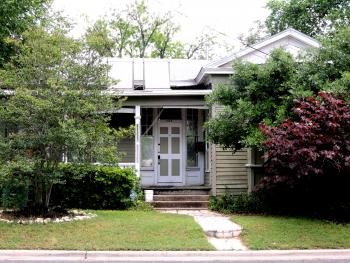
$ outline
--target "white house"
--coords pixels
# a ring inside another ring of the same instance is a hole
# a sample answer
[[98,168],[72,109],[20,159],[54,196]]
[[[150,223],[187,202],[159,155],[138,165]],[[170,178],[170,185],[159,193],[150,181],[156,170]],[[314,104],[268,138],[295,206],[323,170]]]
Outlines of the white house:
[[128,97],[119,113],[113,114],[111,124],[117,127],[129,125],[135,123],[136,127],[135,140],[125,139],[119,144],[119,149],[127,154],[120,165],[130,165],[135,167],[141,178],[142,188],[150,190],[185,189],[210,191],[212,195],[222,194],[226,189],[236,194],[249,191],[254,183],[254,157],[249,150],[243,150],[233,154],[217,145],[206,142],[205,133],[203,123],[214,116],[220,107],[209,108],[205,102],[205,96],[211,93],[218,83],[227,83],[230,75],[234,74],[231,64],[236,57],[254,63],[264,63],[270,52],[276,48],[283,48],[296,56],[308,48],[320,47],[320,43],[314,39],[294,29],[288,29],[259,43],[231,55],[215,61],[172,59],[110,59],[111,69],[109,74],[114,78],[120,80],[118,84],[109,88],[109,92]]

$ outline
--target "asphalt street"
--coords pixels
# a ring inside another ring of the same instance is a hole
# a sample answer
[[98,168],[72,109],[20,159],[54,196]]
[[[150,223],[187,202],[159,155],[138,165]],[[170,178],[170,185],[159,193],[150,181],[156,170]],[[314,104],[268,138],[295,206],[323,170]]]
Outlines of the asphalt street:
[[137,263],[146,262],[155,262],[159,263],[166,262],[182,263],[195,262],[206,262],[210,263],[214,262],[221,263],[227,262],[244,263],[250,262],[255,263],[260,263],[264,262],[269,263],[281,262],[286,263],[304,262],[317,263],[329,263],[350,262],[350,250],[299,250],[277,251],[228,251],[224,252],[220,251],[185,251],[187,252],[177,251],[172,252],[162,251],[155,252],[149,251],[119,251],[115,252],[77,251],[64,251],[20,250],[8,251],[10,250],[0,250],[0,262],[24,263],[45,262],[51,263],[66,262],[74,263],[77,262],[133,262]]

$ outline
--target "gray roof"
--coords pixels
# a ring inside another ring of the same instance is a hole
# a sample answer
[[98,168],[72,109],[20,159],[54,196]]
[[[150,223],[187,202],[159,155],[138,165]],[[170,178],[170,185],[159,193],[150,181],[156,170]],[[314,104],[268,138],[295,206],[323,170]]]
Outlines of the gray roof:
[[109,89],[123,91],[130,90],[134,90],[134,84],[143,86],[145,90],[168,90],[172,87],[177,87],[181,86],[183,87],[196,85],[195,78],[202,67],[209,63],[207,60],[168,59],[122,59],[112,58],[107,61],[112,66],[108,76],[120,81]]

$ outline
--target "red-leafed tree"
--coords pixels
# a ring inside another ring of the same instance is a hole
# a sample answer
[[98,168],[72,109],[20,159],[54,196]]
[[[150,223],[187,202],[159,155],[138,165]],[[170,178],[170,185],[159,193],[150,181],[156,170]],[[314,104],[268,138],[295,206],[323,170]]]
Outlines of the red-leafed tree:
[[293,110],[295,117],[294,121],[289,119],[275,127],[271,127],[261,124],[260,129],[267,137],[263,144],[267,151],[266,157],[267,161],[265,165],[268,173],[274,175],[269,181],[284,181],[295,182],[296,180],[310,176],[334,176],[339,175],[350,176],[350,108],[348,103],[340,99],[334,98],[329,94],[324,92],[320,92],[317,97],[309,97],[305,99],[295,100]]

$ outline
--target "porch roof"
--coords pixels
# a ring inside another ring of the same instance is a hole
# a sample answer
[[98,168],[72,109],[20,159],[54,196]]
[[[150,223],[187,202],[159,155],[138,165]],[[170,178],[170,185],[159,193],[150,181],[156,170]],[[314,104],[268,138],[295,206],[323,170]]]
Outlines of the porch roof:
[[213,90],[205,89],[207,90],[191,89],[182,90],[164,89],[156,89],[142,90],[138,90],[124,89],[118,90],[112,89],[114,90],[109,90],[110,94],[114,95],[118,95],[130,97],[149,96],[202,96],[210,94]]

